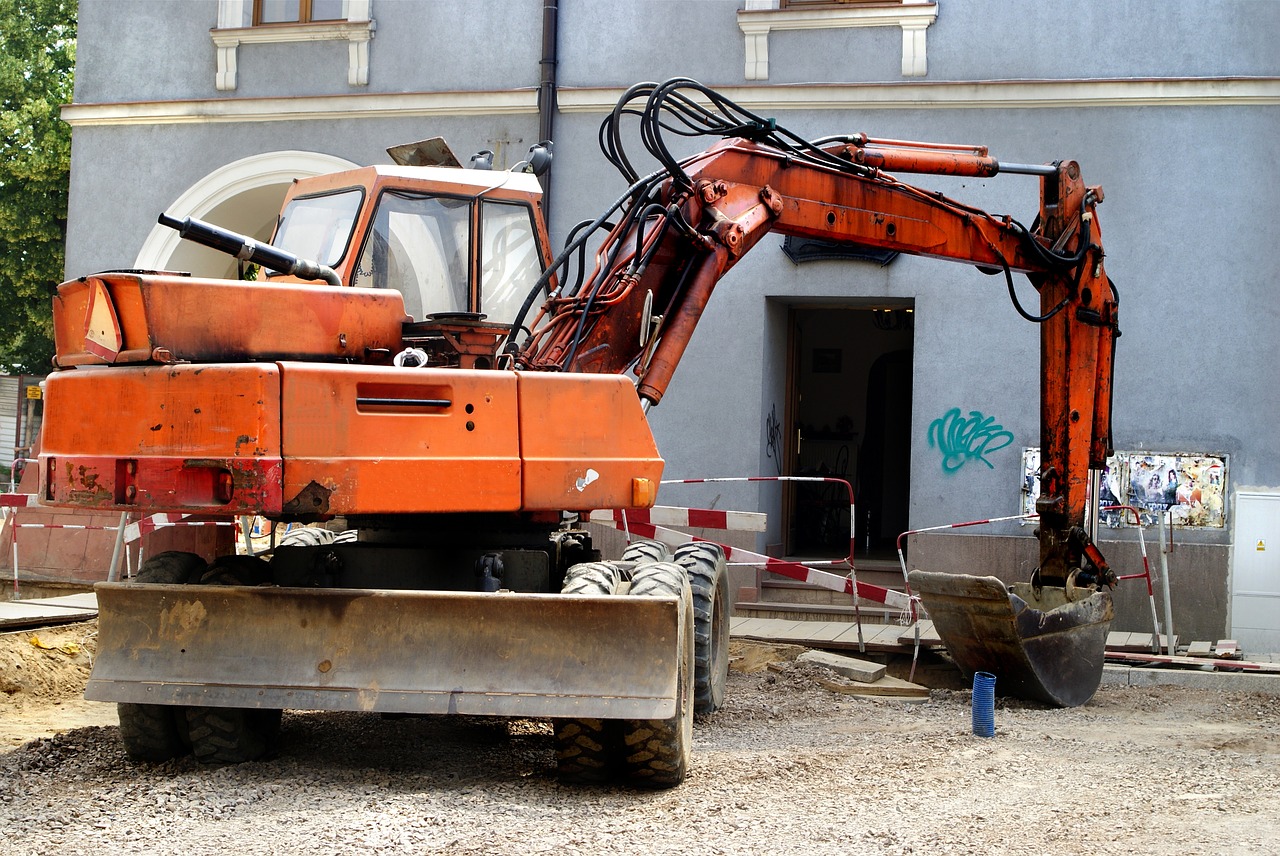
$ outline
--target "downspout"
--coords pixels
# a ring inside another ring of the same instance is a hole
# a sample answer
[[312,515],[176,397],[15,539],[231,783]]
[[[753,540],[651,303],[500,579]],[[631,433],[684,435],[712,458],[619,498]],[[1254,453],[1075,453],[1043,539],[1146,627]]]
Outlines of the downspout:
[[[543,0],[542,49],[540,64],[540,80],[538,96],[539,126],[538,141],[548,141],[553,139],[557,84],[557,61],[558,0]],[[539,177],[543,190],[544,217],[549,221],[550,197],[550,175],[547,173]]]

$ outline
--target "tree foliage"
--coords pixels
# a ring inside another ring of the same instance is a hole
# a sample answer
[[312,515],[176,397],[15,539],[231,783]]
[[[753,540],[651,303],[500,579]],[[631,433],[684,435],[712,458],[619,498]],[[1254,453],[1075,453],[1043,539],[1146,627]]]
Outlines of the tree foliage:
[[70,129],[60,118],[60,105],[71,102],[75,55],[77,0],[0,0],[0,371],[42,373],[48,369],[53,353],[50,297],[63,276],[70,161]]

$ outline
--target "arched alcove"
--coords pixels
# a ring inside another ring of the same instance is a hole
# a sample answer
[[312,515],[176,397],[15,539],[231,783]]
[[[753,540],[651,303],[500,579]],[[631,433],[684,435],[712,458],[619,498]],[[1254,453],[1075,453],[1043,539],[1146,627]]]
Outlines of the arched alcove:
[[[278,151],[247,157],[214,170],[187,190],[166,208],[166,213],[178,218],[194,217],[264,241],[269,239],[286,192],[294,179],[352,168],[358,165],[344,159],[322,153],[299,151]],[[134,264],[138,269],[186,271],[199,276],[236,277],[236,260],[224,254],[181,239],[176,231],[157,224],[142,245]]]

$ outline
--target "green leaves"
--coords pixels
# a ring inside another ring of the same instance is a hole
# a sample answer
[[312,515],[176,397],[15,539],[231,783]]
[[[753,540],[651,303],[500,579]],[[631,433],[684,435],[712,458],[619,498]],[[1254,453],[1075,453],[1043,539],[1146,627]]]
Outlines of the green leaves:
[[59,117],[61,105],[72,101],[77,9],[75,0],[0,0],[0,371],[42,373],[48,369],[53,354],[51,298],[63,275],[70,159],[70,129]]

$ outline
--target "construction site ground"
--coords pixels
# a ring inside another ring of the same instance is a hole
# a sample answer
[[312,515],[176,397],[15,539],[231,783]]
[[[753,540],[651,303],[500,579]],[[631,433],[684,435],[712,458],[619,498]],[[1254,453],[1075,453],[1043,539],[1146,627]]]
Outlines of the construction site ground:
[[281,754],[275,759],[229,767],[203,767],[190,758],[159,765],[131,765],[119,745],[114,707],[80,699],[96,644],[93,621],[0,635],[0,854],[108,854],[445,853],[966,854],[1272,854],[1280,837],[1280,695],[1105,682],[1091,703],[1066,711],[998,698],[995,739],[972,735],[968,689],[933,689],[926,701],[852,696],[832,690],[832,672],[795,661],[802,647],[735,640],[727,705],[695,728],[694,763],[685,785],[667,792],[569,787],[556,782],[551,731],[547,722],[430,718],[387,719],[365,714],[289,712],[284,717]]

